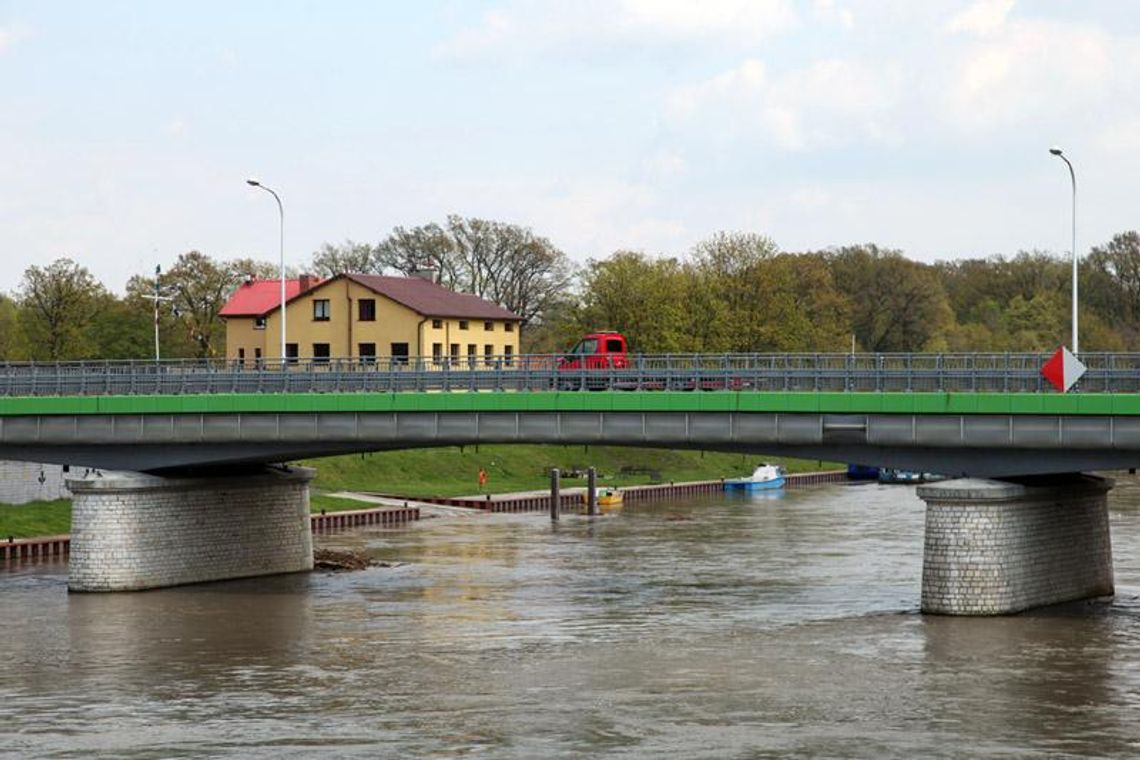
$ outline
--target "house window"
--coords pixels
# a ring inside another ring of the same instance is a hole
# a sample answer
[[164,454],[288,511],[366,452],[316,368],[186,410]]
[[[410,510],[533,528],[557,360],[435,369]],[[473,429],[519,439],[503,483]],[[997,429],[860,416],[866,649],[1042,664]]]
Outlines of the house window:
[[442,358],[443,347],[442,343],[432,343],[432,358],[435,363],[439,363]]
[[507,344],[504,348],[504,357],[505,363],[509,366],[511,362],[513,354],[513,347]]
[[288,363],[295,364],[297,361],[299,353],[297,343],[286,343],[286,359]]
[[478,353],[476,344],[467,344],[467,354],[468,364],[473,367],[474,367],[477,361]]
[[358,302],[358,321],[375,321],[376,317],[376,304],[375,299],[360,299]]
[[312,347],[314,364],[322,364],[328,362],[330,355],[330,345],[327,343],[314,343]]
[[376,343],[360,343],[358,346],[358,354],[362,362],[370,364],[375,362],[376,354]]
[[453,362],[457,363],[460,357],[460,344],[456,343],[452,343],[450,346],[450,356]]
[[393,364],[399,364],[403,365],[408,363],[409,351],[409,343],[390,343],[390,353]]
[[487,362],[491,362],[494,357],[494,346],[491,344],[484,344],[484,357]]
[[505,332],[514,332],[514,323],[510,322],[504,322],[504,328]]
[[432,319],[432,328],[438,329],[442,327],[442,319]]
[[244,363],[245,357],[245,348],[238,348],[237,356],[238,360]]
[[484,330],[488,332],[493,331],[494,325],[493,321],[484,321]]
[[459,330],[469,330],[469,322],[466,320],[459,320]]
[[328,299],[313,299],[313,321],[326,321],[330,319],[330,303]]
[[263,315],[262,317],[256,317],[254,321],[254,329],[262,330],[266,329],[266,319]]
[[254,349],[255,365],[259,370],[262,366],[262,349],[258,347]]

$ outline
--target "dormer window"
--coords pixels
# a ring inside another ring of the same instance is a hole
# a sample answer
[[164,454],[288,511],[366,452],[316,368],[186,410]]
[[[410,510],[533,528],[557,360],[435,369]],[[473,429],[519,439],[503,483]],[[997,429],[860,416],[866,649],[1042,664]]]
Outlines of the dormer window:
[[254,321],[254,329],[262,330],[266,329],[266,318],[262,316],[263,317],[256,317]]

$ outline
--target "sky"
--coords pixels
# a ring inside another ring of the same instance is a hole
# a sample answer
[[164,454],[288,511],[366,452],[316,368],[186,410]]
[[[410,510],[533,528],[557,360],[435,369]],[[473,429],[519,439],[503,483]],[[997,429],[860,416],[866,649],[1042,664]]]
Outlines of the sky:
[[788,252],[872,242],[922,261],[1044,250],[1069,252],[1072,196],[1067,168],[1047,150],[1059,144],[1077,169],[1079,253],[1140,224],[1140,3],[1132,0],[1039,1],[991,0],[528,0],[381,2],[85,2],[0,0],[0,292],[16,292],[25,268],[71,257],[117,293],[129,278],[195,249],[217,258],[278,259],[278,217],[274,199],[244,182],[256,176],[284,200],[286,263],[301,268],[324,241],[381,241],[394,227],[440,222],[450,213],[527,225],[581,263],[624,249],[679,256],[720,229],[763,233]]

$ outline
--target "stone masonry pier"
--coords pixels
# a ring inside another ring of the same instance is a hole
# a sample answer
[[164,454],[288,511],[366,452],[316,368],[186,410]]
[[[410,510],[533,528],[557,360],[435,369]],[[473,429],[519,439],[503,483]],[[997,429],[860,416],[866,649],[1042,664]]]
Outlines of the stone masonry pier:
[[924,613],[959,615],[993,615],[1010,614],[1040,606],[1113,594],[1114,588],[1107,503],[1107,494],[1113,484],[1111,480],[1083,474],[1014,482],[967,478],[920,486],[917,494],[927,503],[921,605]]
[[313,562],[308,483],[316,471],[293,466],[287,470],[268,469],[250,474],[170,478],[126,472],[105,473],[101,476],[66,481],[73,494],[72,539],[69,567],[69,590],[86,592],[137,590],[227,579],[312,570]]

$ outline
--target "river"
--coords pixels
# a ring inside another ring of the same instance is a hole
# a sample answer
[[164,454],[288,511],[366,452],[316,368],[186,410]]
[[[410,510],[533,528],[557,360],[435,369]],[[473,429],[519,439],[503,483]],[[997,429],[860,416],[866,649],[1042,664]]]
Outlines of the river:
[[25,565],[0,573],[0,754],[67,757],[99,753],[119,757],[293,756],[558,758],[609,757],[748,758],[780,754],[866,756],[1140,754],[1140,482],[1125,478],[1110,497],[1117,593],[1114,602],[1077,603],[1005,618],[945,618],[918,614],[924,511],[911,486],[827,485],[765,496],[713,497],[633,506],[594,521],[569,515],[555,526],[542,514],[430,519],[399,530],[356,530],[319,537],[319,546],[363,550],[395,567],[245,580],[130,594],[68,595],[62,562]]

